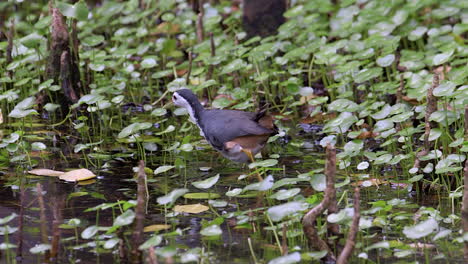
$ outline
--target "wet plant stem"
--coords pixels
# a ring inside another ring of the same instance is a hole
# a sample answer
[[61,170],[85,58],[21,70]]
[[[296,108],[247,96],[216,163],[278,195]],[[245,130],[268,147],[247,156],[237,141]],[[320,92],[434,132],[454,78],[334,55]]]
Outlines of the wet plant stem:
[[272,231],[276,241],[278,247],[280,251],[281,255],[283,255],[283,249],[281,245],[281,242],[276,231],[276,229],[269,215],[267,213],[266,215],[267,219],[271,227],[272,227]]
[[255,254],[252,244],[250,237],[248,239],[247,237],[250,252],[255,264],[259,263],[258,262],[256,257]]

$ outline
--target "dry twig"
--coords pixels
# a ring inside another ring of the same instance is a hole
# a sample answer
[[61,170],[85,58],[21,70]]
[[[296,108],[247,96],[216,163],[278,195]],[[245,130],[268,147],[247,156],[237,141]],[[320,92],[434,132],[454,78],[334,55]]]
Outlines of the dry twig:
[[359,230],[360,212],[360,191],[359,187],[355,187],[354,202],[354,213],[352,222],[351,226],[346,243],[344,248],[340,254],[336,263],[339,264],[344,264],[348,263],[348,261],[355,247],[357,234]]

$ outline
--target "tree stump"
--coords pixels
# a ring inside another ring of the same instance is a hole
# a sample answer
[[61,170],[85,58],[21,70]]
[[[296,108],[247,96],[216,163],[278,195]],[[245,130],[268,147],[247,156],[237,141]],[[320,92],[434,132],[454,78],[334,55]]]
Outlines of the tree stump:
[[244,0],[243,15],[243,25],[244,29],[247,33],[248,37],[259,36],[263,37],[276,34],[279,26],[285,22],[283,14],[286,10],[286,0]]

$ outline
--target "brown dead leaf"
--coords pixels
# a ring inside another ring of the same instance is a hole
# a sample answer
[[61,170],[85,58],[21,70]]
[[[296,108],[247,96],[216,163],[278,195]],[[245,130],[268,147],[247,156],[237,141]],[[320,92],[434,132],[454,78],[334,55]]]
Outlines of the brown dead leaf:
[[188,213],[196,214],[209,210],[209,207],[198,203],[199,204],[181,205],[177,205],[173,208],[175,212]]
[[166,230],[172,227],[170,226],[172,225],[162,224],[155,224],[153,225],[152,225],[144,227],[143,232],[157,232],[162,230]]
[[48,169],[34,169],[27,172],[30,174],[41,176],[50,176],[57,177],[62,175],[66,172],[52,170]]
[[70,182],[74,182],[88,180],[93,178],[97,176],[92,172],[90,170],[86,169],[82,168],[84,169],[79,169],[70,171],[63,174],[58,177],[62,180],[64,180]]
[[379,133],[375,133],[371,131],[364,131],[355,138],[359,139],[363,139],[374,138],[379,135]]
[[181,77],[187,73],[189,71],[186,69],[180,69],[176,70],[176,73],[178,77]]
[[301,120],[301,123],[308,124],[320,123],[324,123],[326,121],[336,118],[336,113],[332,113],[320,114],[320,113],[310,117],[308,117]]
[[179,32],[180,32],[180,27],[179,25],[168,22],[163,22],[157,26],[156,31],[155,33],[160,34],[175,34]]
[[407,96],[403,96],[402,99],[407,102],[413,105],[419,105],[420,103],[420,102],[413,98],[411,98]]

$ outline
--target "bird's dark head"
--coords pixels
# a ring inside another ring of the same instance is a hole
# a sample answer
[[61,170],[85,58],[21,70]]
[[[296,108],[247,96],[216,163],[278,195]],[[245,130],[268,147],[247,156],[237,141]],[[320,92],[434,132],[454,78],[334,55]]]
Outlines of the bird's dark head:
[[195,103],[199,103],[198,99],[194,93],[191,90],[187,89],[182,89],[175,91],[173,95],[172,100],[176,106],[187,108],[191,107],[193,108]]
[[202,110],[203,112],[203,107],[200,103],[197,97],[191,90],[187,89],[181,89],[174,92],[172,98],[173,103],[177,106],[180,107],[186,108],[193,120],[197,120],[199,115]]

